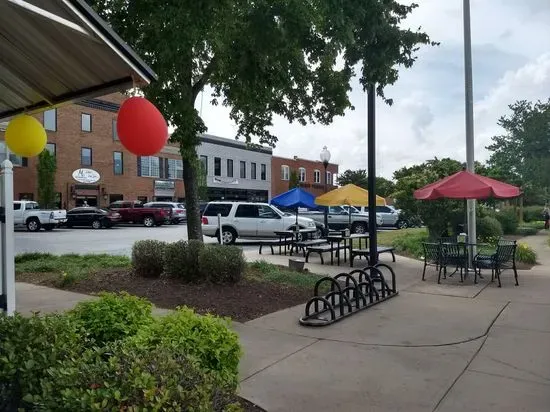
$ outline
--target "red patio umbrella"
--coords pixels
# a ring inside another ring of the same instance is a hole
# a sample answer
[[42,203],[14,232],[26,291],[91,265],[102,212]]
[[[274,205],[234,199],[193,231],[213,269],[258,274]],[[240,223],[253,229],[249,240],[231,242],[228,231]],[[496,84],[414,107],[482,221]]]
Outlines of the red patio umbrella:
[[419,200],[433,200],[442,198],[455,199],[477,199],[498,198],[505,199],[517,197],[521,195],[521,191],[518,187],[476,174],[465,170],[459,172],[419,189],[414,192],[414,197]]

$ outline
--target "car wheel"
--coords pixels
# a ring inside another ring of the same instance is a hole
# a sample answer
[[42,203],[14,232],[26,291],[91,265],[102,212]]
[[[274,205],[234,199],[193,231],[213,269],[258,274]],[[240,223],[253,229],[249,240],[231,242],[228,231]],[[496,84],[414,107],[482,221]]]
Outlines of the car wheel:
[[404,229],[408,227],[408,225],[406,221],[400,221],[397,223],[397,227],[400,229]]
[[100,220],[94,220],[91,225],[93,229],[100,229],[102,226],[102,224]]
[[[223,245],[224,244],[230,245],[235,243],[237,236],[237,235],[234,229],[225,227],[221,229],[223,230],[221,235]],[[219,233],[218,235],[218,242],[219,240]]]
[[153,227],[155,225],[155,221],[153,217],[151,216],[146,216],[143,221],[144,226],[147,227]]
[[368,230],[368,228],[366,224],[361,222],[357,222],[352,225],[352,232],[355,234],[363,234],[367,232]]
[[40,230],[41,226],[40,222],[38,219],[34,218],[28,220],[26,226],[28,231],[31,232],[36,232]]

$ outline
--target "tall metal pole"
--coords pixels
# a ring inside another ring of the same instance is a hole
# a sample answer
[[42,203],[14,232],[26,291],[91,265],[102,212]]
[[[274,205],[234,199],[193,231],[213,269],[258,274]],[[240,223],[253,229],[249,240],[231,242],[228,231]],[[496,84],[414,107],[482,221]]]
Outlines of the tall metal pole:
[[369,230],[369,258],[371,266],[378,263],[377,242],[376,213],[376,156],[375,133],[375,105],[376,97],[374,84],[370,84],[367,88],[367,147],[368,162],[367,169],[369,194],[368,192]]
[[[323,163],[324,167],[324,176],[325,174],[324,183],[325,181],[324,188],[324,193],[327,193],[328,187],[328,181],[327,174],[328,162],[324,161]],[[328,207],[327,205],[324,209],[324,222],[326,234],[328,235],[329,231],[328,218]]]
[[[466,158],[467,170],[471,172],[475,172],[474,157],[474,121],[473,98],[473,84],[472,61],[471,27],[470,4],[470,0],[463,0],[464,36],[464,58],[465,80],[465,120],[466,142]],[[476,240],[476,200],[467,200],[467,221],[469,242],[475,244]]]

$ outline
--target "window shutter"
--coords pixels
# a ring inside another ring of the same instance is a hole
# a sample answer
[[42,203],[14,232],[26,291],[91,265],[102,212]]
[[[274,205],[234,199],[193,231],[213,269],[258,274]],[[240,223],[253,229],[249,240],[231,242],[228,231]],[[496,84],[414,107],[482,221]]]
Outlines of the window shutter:
[[22,164],[21,162],[22,167],[28,167],[28,158],[26,157],[22,157]]
[[[169,167],[169,159],[167,158],[165,158],[165,164],[164,162],[165,170],[165,174],[166,178],[170,178]],[[174,167],[174,169],[174,175],[176,172]],[[175,178],[177,176],[172,176],[172,178]]]
[[137,156],[137,176],[141,176],[142,175],[141,172],[141,156]]
[[165,178],[165,166],[164,168],[165,162],[164,164],[165,159],[161,157],[159,157],[159,176],[161,179]]

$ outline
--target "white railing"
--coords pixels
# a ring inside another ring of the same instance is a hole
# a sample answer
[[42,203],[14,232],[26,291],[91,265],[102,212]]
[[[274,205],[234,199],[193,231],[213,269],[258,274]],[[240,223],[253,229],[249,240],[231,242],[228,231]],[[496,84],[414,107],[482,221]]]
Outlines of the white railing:
[[1,310],[5,311],[8,315],[12,315],[15,310],[15,283],[14,240],[13,188],[13,165],[10,160],[5,160],[1,163],[0,174],[0,200],[1,214],[2,218],[0,224],[0,302]]

